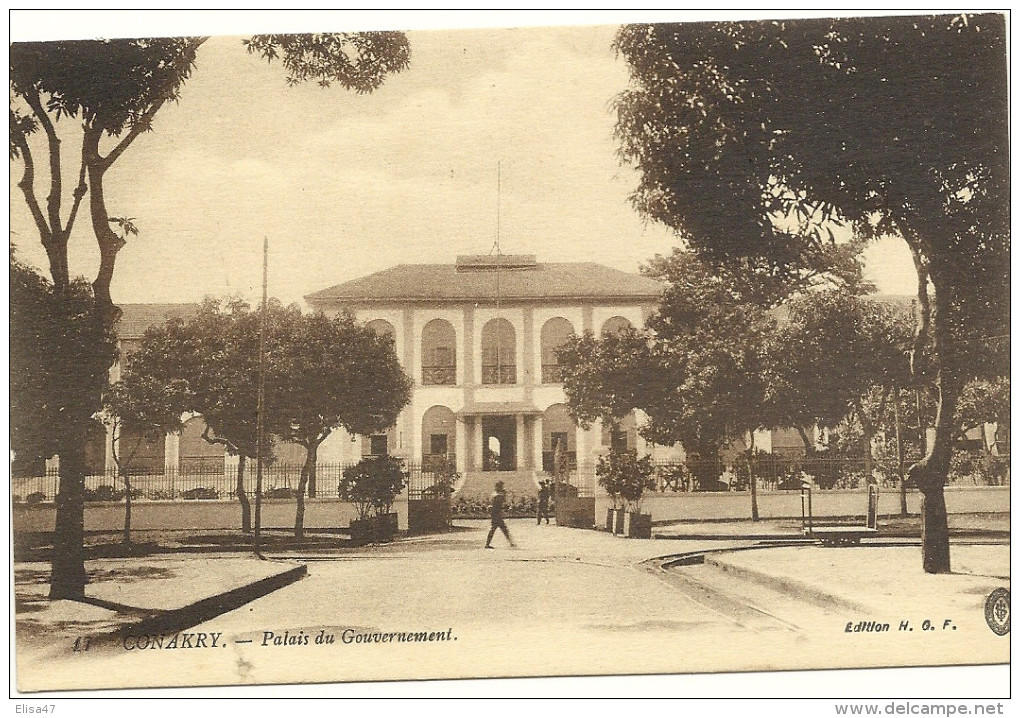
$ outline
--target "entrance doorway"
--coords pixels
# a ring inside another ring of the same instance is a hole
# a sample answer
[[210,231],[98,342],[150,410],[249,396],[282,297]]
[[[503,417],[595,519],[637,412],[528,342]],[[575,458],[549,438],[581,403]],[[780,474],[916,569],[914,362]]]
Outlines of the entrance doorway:
[[516,457],[516,419],[512,416],[484,416],[482,422],[483,471],[515,471],[517,466]]

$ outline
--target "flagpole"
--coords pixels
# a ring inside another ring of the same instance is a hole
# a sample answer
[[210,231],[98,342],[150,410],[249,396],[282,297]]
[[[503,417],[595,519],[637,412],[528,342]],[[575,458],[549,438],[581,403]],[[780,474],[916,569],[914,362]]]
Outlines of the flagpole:
[[268,236],[264,236],[262,296],[260,312],[258,371],[256,454],[256,484],[254,530],[254,553],[259,558],[264,558],[260,552],[261,524],[261,504],[263,473],[264,421],[265,381],[265,339],[267,324],[268,247]]

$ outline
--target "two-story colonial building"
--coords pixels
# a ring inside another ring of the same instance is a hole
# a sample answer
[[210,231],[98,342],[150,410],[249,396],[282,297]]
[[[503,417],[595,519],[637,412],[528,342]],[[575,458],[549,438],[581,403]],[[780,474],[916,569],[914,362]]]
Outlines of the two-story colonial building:
[[569,419],[556,353],[571,334],[615,332],[626,326],[641,327],[662,292],[659,282],[591,262],[539,263],[533,255],[459,256],[455,264],[400,265],[308,295],[305,299],[312,308],[330,314],[347,311],[377,331],[391,336],[400,361],[414,383],[412,399],[390,431],[374,436],[341,438],[339,460],[348,461],[367,455],[387,453],[425,464],[440,456],[453,461],[465,480],[463,489],[488,493],[498,477],[512,490],[534,491],[537,472],[550,468],[557,442],[573,461],[588,462],[615,442],[643,449],[631,419],[614,434],[598,425],[582,432]]

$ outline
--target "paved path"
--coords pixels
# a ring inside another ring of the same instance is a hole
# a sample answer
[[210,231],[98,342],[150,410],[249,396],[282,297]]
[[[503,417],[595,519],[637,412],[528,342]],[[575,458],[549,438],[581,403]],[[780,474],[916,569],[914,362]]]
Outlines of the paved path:
[[[779,590],[725,574],[707,578],[703,568],[665,572],[646,561],[667,553],[746,546],[748,541],[632,541],[601,533],[511,520],[508,526],[521,548],[512,551],[498,535],[493,550],[484,550],[486,521],[458,521],[461,531],[353,551],[277,557],[306,561],[309,573],[305,579],[189,630],[222,634],[224,640],[215,650],[126,650],[123,646],[66,658],[59,663],[59,681],[65,688],[104,681],[120,685],[195,685],[422,678],[676,672],[939,663],[1008,661],[1008,644],[968,616],[965,631],[931,634],[847,634],[846,623],[876,618],[841,606],[805,605]],[[922,616],[912,607],[904,609],[903,618],[941,620],[952,616]],[[344,642],[365,635],[386,643]],[[850,555],[843,549],[830,549],[822,558]],[[332,636],[333,643],[315,643],[319,636]],[[747,552],[764,557],[769,550]]]

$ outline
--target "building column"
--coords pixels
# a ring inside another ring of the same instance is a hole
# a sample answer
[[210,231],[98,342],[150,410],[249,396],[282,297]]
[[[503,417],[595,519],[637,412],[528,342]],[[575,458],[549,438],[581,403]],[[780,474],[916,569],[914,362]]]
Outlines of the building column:
[[165,444],[165,453],[164,474],[174,473],[178,470],[179,464],[180,440],[180,435],[176,433],[166,435]]
[[475,445],[474,454],[477,470],[483,471],[485,466],[484,461],[486,438],[482,427],[483,417],[477,416],[474,417],[475,427]]
[[542,471],[543,465],[542,417],[537,415],[532,417],[531,431],[534,468],[538,471]]
[[477,437],[475,416],[466,416],[464,419],[464,442],[458,453],[463,454],[464,470],[470,472],[476,470],[477,462]]
[[516,466],[518,470],[530,468],[527,465],[527,448],[525,445],[525,418],[523,414],[515,414],[516,430]]
[[456,471],[463,474],[468,468],[468,458],[470,455],[470,451],[468,442],[466,422],[462,420],[455,419],[455,434],[454,438]]

